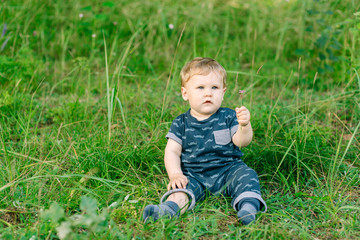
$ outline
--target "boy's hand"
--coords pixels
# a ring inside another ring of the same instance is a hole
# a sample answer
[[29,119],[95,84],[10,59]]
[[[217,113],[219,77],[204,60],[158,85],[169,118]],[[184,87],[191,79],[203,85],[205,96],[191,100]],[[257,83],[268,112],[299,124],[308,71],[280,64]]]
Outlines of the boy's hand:
[[248,109],[246,107],[242,106],[243,107],[237,108],[235,109],[237,118],[239,125],[244,127],[248,125],[250,122],[250,113]]
[[170,177],[170,181],[168,185],[168,190],[179,188],[180,189],[185,189],[186,185],[187,185],[188,181],[187,177],[181,173],[179,173]]

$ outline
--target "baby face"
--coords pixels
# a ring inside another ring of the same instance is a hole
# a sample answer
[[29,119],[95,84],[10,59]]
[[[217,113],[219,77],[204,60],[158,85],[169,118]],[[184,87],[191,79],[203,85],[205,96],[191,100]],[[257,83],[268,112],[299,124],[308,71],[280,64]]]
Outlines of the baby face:
[[216,112],[220,108],[226,89],[223,85],[223,81],[219,74],[217,74],[214,72],[210,72],[207,76],[199,75],[195,75],[189,79],[181,89],[183,99],[189,102],[191,108],[190,112],[192,116],[198,120],[202,120],[206,119]]

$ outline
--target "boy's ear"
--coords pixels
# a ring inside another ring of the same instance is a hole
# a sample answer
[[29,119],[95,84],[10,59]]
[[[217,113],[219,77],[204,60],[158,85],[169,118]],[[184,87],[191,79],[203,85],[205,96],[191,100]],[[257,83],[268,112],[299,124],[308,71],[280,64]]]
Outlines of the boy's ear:
[[228,88],[224,88],[223,91],[223,101],[224,99],[224,95],[227,89]]
[[181,87],[181,91],[183,99],[186,101],[188,100],[187,91],[185,87]]

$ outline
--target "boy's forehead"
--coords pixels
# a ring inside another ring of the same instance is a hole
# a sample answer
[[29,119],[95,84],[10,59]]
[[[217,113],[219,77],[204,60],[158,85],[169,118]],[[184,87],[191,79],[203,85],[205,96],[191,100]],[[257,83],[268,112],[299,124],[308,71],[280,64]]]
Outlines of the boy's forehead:
[[214,71],[212,71],[207,74],[208,75],[202,74],[195,74],[191,76],[187,82],[203,81],[207,81],[211,80],[220,81],[222,84],[222,78],[220,74]]

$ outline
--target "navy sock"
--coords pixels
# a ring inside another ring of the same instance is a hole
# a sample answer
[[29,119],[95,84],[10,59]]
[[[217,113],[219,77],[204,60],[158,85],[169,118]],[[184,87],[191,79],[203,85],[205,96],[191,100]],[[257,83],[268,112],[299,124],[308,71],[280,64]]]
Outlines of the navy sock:
[[167,216],[168,218],[179,217],[180,213],[180,209],[178,205],[175,202],[171,201],[167,201],[159,205],[149,205],[144,208],[143,214],[143,218],[145,223],[151,218],[155,221],[164,216]]
[[247,202],[248,203],[249,203],[255,206],[255,207],[258,213],[259,210],[260,212],[260,201],[258,199],[254,198],[247,198],[243,199],[237,203],[236,208],[238,212],[240,210],[242,205]]
[[260,202],[256,199],[243,199],[245,200],[238,203],[237,207],[239,210],[237,214],[238,217],[241,222],[245,225],[247,225],[254,221],[256,218],[256,214],[260,209]]

